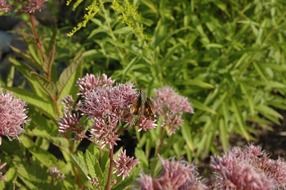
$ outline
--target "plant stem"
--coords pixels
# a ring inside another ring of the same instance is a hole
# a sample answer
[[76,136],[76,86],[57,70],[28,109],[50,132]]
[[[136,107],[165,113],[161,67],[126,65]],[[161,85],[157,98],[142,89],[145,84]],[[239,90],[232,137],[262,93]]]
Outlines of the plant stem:
[[106,183],[105,190],[111,190],[111,183],[112,177],[113,161],[113,147],[109,149],[109,160],[110,160],[109,164],[109,168],[107,181]]
[[156,148],[155,155],[159,154],[161,147],[163,143],[163,140],[165,135],[165,131],[163,127],[161,125],[160,130],[160,132],[159,143],[158,143]]
[[29,18],[31,23],[31,28],[36,44],[40,52],[40,55],[43,62],[45,61],[45,56],[43,46],[40,39],[38,34],[36,30],[35,17],[31,14],[29,14]]

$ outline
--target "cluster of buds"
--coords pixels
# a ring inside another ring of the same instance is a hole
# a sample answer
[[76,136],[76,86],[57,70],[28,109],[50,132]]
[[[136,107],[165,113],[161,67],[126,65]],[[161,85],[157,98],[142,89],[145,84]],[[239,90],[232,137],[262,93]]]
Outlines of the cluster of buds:
[[169,189],[176,190],[207,190],[206,186],[202,183],[198,177],[198,174],[194,166],[187,163],[188,162],[181,161],[167,160],[161,159],[161,161],[163,169],[160,176],[153,178],[150,176],[146,175],[142,175],[138,181],[139,187],[142,190],[165,190]]
[[41,10],[46,0],[22,0],[21,4],[19,1],[10,1],[9,3],[5,0],[0,0],[0,12],[24,12],[29,14],[33,14],[34,13],[37,11]]
[[0,93],[0,139],[2,137],[1,136],[5,136],[9,138],[14,138],[18,136],[23,130],[23,125],[27,122],[26,105],[25,103],[11,94],[9,93]]
[[135,166],[138,162],[138,160],[133,158],[126,155],[126,151],[125,150],[121,150],[119,155],[117,159],[115,161],[114,159],[115,167],[114,169],[116,170],[113,172],[117,174],[117,176],[122,176],[123,178],[123,179],[129,175],[129,173]]
[[65,176],[57,167],[52,167],[50,168],[49,168],[48,172],[53,179],[58,180],[62,180],[66,177]]
[[260,147],[251,145],[243,149],[236,147],[221,157],[213,157],[212,159],[211,166],[215,172],[216,176],[213,182],[213,189],[218,190],[249,190],[261,190],[286,189],[286,163],[280,159],[276,160],[270,159],[267,154],[262,151]]

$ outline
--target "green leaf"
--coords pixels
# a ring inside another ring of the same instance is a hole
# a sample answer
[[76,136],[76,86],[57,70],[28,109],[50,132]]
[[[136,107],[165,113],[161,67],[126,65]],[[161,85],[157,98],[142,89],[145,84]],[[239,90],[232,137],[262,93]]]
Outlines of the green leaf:
[[184,124],[184,125],[181,126],[182,134],[185,141],[187,145],[187,146],[191,152],[192,151],[194,150],[194,146],[192,141],[192,137],[190,129],[190,126]]
[[232,99],[232,105],[235,117],[238,124],[240,133],[242,134],[245,139],[250,140],[251,138],[251,137],[247,131],[246,128],[247,128],[244,124],[243,117],[242,119],[241,111],[239,111],[237,104],[234,99],[233,101]]
[[33,73],[35,73],[34,69],[28,65],[24,63],[21,63],[15,59],[11,58],[8,60],[15,66],[17,70],[21,72],[28,81],[33,89],[37,94],[39,96],[47,98],[50,97],[47,94],[45,89],[41,85]]
[[29,150],[36,159],[42,163],[40,164],[42,164],[48,168],[52,167],[56,165],[57,165],[57,159],[51,154],[47,151],[40,149],[36,147],[32,148],[32,149],[30,148]]
[[228,150],[229,146],[229,139],[228,135],[227,126],[225,126],[225,121],[224,123],[223,119],[219,119],[219,132],[220,140],[222,144],[224,151]]
[[207,106],[202,103],[198,101],[193,99],[192,102],[193,107],[196,109],[197,109],[208,112],[212,114],[216,114],[216,111]]
[[63,99],[66,96],[71,93],[72,89],[74,89],[74,85],[79,75],[79,70],[78,68],[80,64],[82,61],[82,55],[83,54],[79,53],[70,64],[61,74],[58,81],[57,81],[56,85],[58,92],[59,96],[59,100]]
[[73,160],[80,169],[83,174],[84,174],[87,179],[88,179],[89,175],[86,164],[85,165],[85,161],[83,153],[79,152],[81,153],[79,153],[76,155],[72,155],[72,158]]
[[[94,177],[98,176],[96,174],[95,166],[96,162],[95,164],[96,160],[96,155],[92,155],[89,151],[85,153],[85,161],[87,166],[88,172],[91,177]],[[102,178],[102,174],[101,170],[96,170],[100,173],[100,174]],[[97,169],[100,169],[99,164],[97,161]]]
[[140,149],[137,148],[135,151],[135,155],[137,159],[138,159],[140,164],[143,164],[141,165],[145,168],[147,168],[149,164],[148,165],[148,160],[147,156],[146,156],[144,151]]
[[207,83],[199,79],[196,79],[188,81],[188,84],[194,86],[196,86],[207,89],[211,89],[215,87],[211,84],[209,83]]
[[44,100],[36,95],[26,90],[18,88],[11,88],[7,87],[6,89],[13,92],[16,96],[22,99],[26,102],[34,106],[51,117],[54,118],[56,117],[54,112],[53,109],[53,108],[49,102]]
[[120,182],[118,183],[113,187],[112,186],[112,190],[127,190],[131,188],[133,186],[134,182],[136,179],[140,171],[139,170],[139,169],[134,168],[131,172],[129,176],[125,179],[123,179],[117,180]]
[[257,105],[257,110],[266,117],[266,118],[279,125],[280,124],[279,120],[283,118],[283,116],[273,109],[267,106],[263,105],[259,105],[258,107]]
[[8,182],[13,180],[13,178],[14,180],[17,175],[16,174],[16,169],[12,167],[11,166],[5,174],[5,181]]

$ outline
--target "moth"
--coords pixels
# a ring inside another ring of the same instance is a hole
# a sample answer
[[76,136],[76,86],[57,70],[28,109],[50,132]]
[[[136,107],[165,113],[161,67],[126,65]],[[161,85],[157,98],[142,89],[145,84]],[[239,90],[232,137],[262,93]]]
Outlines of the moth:
[[130,109],[131,113],[137,116],[140,118],[143,116],[149,119],[154,120],[156,119],[156,115],[154,109],[154,104],[151,98],[147,97],[145,93],[143,93],[140,89],[138,96],[132,105]]

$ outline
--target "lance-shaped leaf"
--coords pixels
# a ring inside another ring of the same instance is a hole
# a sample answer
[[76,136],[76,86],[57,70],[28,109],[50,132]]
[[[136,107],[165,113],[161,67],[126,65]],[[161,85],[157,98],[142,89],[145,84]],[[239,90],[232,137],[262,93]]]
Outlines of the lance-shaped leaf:
[[78,68],[80,64],[82,61],[82,53],[79,53],[71,62],[70,64],[61,74],[58,81],[57,81],[56,85],[58,93],[59,99],[60,100],[62,99],[69,94],[71,94],[71,92],[73,89],[75,83],[79,75],[79,70]]

